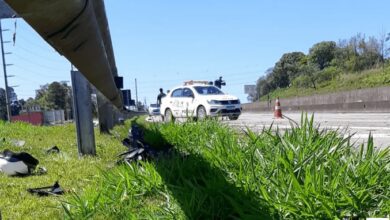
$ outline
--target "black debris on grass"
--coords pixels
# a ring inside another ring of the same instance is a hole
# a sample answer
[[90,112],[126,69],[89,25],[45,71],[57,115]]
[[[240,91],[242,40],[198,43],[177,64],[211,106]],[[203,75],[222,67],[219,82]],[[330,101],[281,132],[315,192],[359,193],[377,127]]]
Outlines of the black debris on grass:
[[143,130],[137,125],[134,124],[129,131],[129,137],[124,139],[122,142],[123,145],[129,149],[125,152],[118,155],[121,158],[117,162],[118,165],[124,163],[129,164],[133,162],[141,161],[145,161],[155,159],[160,156],[168,154],[170,152],[170,148],[162,149],[155,149],[150,146],[145,142],[143,138],[144,134]]
[[64,191],[59,184],[57,180],[54,184],[55,185],[50,186],[35,188],[28,188],[27,191],[32,194],[39,196],[45,196],[54,195],[56,196],[64,194]]
[[60,149],[56,146],[51,147],[50,149],[46,150],[46,153],[49,154],[54,154],[52,153],[56,154],[60,153]]

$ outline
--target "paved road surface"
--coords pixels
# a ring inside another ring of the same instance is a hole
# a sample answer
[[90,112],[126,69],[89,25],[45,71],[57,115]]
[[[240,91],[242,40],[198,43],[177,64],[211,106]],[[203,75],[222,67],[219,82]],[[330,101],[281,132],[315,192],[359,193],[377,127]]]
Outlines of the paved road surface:
[[[324,128],[335,129],[345,129],[346,135],[350,134],[354,134],[352,138],[359,143],[366,142],[369,134],[371,132],[374,138],[374,145],[382,148],[390,146],[390,113],[315,113],[315,122]],[[248,127],[255,131],[261,130],[264,126],[268,127],[273,123],[281,129],[286,129],[290,128],[289,119],[273,119],[273,113],[243,113],[237,121],[225,121],[231,126],[239,128],[243,128]],[[301,113],[286,113],[286,116],[300,123]]]

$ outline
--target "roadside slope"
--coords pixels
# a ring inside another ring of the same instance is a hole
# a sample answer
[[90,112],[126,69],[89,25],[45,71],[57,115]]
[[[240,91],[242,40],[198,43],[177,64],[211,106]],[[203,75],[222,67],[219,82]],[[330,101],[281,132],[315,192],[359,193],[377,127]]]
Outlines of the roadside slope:
[[[276,99],[276,97],[285,98],[298,97],[314,95],[319,94],[325,94],[344,91],[358,90],[359,89],[381,87],[390,86],[390,64],[384,69],[381,68],[363,71],[364,72],[342,74],[337,77],[333,80],[327,81],[319,85],[317,89],[312,88],[308,88],[298,87],[293,85],[287,88],[281,88],[277,89],[269,94],[271,99]],[[260,100],[265,102],[267,100],[267,96],[263,96]]]

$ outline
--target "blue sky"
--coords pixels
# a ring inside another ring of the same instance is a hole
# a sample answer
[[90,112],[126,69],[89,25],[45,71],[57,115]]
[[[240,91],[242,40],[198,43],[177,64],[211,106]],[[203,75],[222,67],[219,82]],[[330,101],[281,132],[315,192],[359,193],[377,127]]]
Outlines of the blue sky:
[[[135,96],[134,79],[138,79],[138,93],[140,101],[155,102],[159,87],[168,89],[180,84],[185,80],[214,80],[222,75],[228,84],[223,90],[238,97],[245,103],[244,84],[255,84],[256,80],[286,52],[299,51],[306,53],[313,44],[321,41],[347,39],[358,33],[378,37],[383,31],[390,32],[390,23],[388,17],[390,1],[382,0],[363,1],[341,0],[315,1],[304,0],[292,1],[271,0],[265,1],[235,0],[161,1],[105,0],[118,71],[124,78],[125,87],[132,89],[133,98]],[[6,44],[5,50],[13,53],[6,56],[6,62],[14,65],[8,67],[8,74],[16,76],[9,78],[9,85],[20,85],[14,89],[20,98],[35,97],[35,91],[40,85],[54,81],[70,80],[70,63],[48,46],[23,20],[18,19],[16,45]],[[3,28],[12,29],[3,33],[5,40],[11,40],[14,29],[14,20],[2,20]],[[4,87],[2,73],[0,87]]]

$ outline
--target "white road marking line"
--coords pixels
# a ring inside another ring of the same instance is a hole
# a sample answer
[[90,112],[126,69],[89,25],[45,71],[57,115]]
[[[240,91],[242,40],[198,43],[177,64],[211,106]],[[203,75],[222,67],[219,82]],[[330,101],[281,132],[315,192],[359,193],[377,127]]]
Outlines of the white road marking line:
[[343,129],[345,128],[359,130],[390,130],[390,128],[388,127],[363,127],[347,126],[322,126],[325,128],[337,129],[338,128]]
[[[383,133],[377,134],[374,133],[370,135],[374,138],[390,138],[390,134],[381,134]],[[355,134],[351,136],[353,137],[351,138],[362,138],[367,139],[369,136],[369,134]],[[348,137],[350,135],[344,135],[344,137]]]
[[[353,126],[328,126],[320,125],[320,128],[327,129],[332,129],[334,130],[339,129],[358,130],[387,130],[385,131],[389,130],[390,132],[390,127],[371,127]],[[236,123],[229,123],[232,125],[239,126],[258,127],[265,127],[267,128],[272,126],[271,125],[272,124],[248,124],[250,125],[243,123],[240,124]],[[290,129],[291,127],[292,126],[288,125],[279,124],[276,123],[272,125],[274,127],[282,128],[286,129]]]

